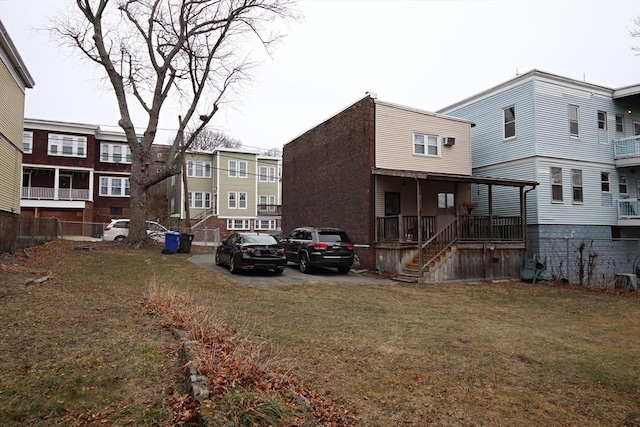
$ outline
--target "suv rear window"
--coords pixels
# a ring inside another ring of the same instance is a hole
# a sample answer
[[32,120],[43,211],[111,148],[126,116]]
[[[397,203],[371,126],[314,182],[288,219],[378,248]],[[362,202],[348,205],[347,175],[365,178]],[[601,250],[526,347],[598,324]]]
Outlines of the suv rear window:
[[350,240],[345,232],[318,232],[320,242],[332,243],[337,242],[349,242]]
[[113,228],[128,228],[129,222],[127,221],[118,221],[113,224]]

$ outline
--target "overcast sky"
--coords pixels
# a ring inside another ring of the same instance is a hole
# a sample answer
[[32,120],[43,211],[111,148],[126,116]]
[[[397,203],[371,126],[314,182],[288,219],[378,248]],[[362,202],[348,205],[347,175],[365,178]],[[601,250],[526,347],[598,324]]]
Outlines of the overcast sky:
[[[368,91],[377,93],[379,99],[431,111],[440,109],[535,68],[540,70],[613,88],[640,83],[640,58],[630,48],[640,45],[640,39],[630,37],[634,18],[640,16],[640,0],[606,1],[464,1],[302,0],[298,6],[304,17],[300,22],[290,24],[287,37],[271,58],[265,58],[251,84],[243,87],[241,100],[219,111],[211,124],[249,147],[277,148],[359,99]],[[0,0],[0,17],[36,83],[35,88],[27,91],[25,117],[32,118],[116,126],[118,119],[115,97],[102,80],[102,70],[80,60],[79,54],[60,49],[44,31],[39,31],[67,0]],[[138,116],[136,126],[145,126],[144,116]],[[175,123],[166,121],[160,125],[165,128],[175,127]]]

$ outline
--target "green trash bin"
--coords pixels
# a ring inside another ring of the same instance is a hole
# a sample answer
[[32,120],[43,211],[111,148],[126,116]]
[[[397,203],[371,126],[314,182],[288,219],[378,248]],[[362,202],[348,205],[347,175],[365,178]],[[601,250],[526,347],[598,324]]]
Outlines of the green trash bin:
[[191,247],[192,242],[194,238],[193,234],[182,233],[180,236],[179,242],[178,253],[190,253]]

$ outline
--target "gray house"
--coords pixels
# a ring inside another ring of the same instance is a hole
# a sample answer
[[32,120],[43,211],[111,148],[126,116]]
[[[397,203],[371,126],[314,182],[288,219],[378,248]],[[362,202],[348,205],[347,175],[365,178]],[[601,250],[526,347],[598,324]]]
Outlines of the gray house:
[[[547,260],[547,276],[581,283],[611,280],[616,273],[631,273],[639,259],[640,215],[640,84],[614,89],[567,78],[536,70],[531,71],[443,109],[437,112],[470,120],[476,124],[472,131],[472,169],[474,175],[533,180],[541,184],[527,196],[528,256]],[[496,214],[508,215],[518,211],[518,201],[498,188],[491,196]],[[482,200],[485,189],[478,187],[472,191],[474,199]],[[479,205],[479,214],[485,206]]]

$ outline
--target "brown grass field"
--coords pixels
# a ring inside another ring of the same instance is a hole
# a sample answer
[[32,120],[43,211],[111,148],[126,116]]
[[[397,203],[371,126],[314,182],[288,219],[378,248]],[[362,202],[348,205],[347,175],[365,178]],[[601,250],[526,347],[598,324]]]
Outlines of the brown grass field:
[[[57,241],[46,245],[0,256],[0,425],[114,425],[155,426],[188,425],[185,377],[176,340],[159,323],[161,315],[150,316],[142,303],[153,294],[184,295],[190,311],[215,320],[255,343],[266,363],[286,368],[286,374],[345,414],[349,424],[359,426],[640,426],[640,299],[637,293],[609,292],[520,282],[476,284],[416,285],[337,285],[329,282],[300,285],[240,286],[224,276],[191,264],[186,254],[162,255],[160,247],[133,249],[115,244]],[[52,277],[41,284],[24,284],[29,278]],[[194,247],[193,252],[208,250]]]

